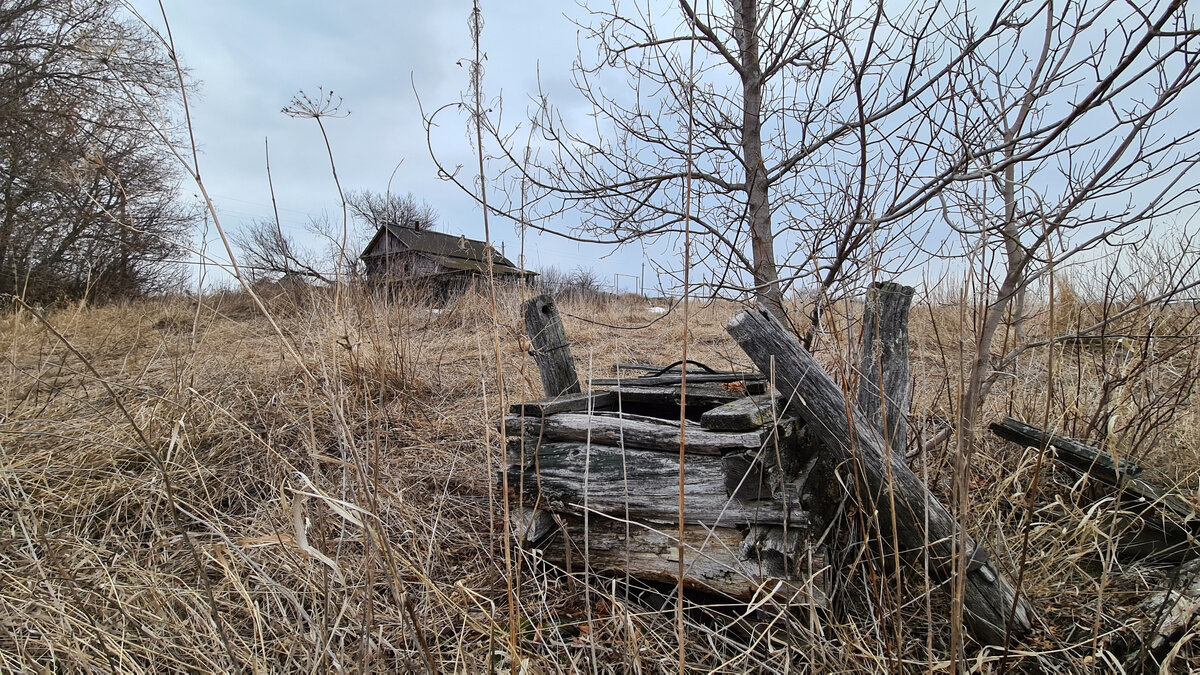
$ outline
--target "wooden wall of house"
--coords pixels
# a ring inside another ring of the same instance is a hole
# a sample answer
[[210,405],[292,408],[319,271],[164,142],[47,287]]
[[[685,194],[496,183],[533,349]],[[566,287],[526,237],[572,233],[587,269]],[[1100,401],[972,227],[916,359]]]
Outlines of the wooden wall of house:
[[436,261],[414,251],[394,252],[386,258],[374,258],[366,261],[366,272],[369,277],[374,278],[395,280],[439,274],[445,271]]

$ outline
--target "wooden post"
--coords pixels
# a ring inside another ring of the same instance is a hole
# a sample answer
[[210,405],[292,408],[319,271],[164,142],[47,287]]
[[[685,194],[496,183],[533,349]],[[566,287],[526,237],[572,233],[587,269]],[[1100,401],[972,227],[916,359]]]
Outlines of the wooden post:
[[563,394],[581,394],[581,389],[570,348],[556,304],[550,295],[542,294],[524,303],[523,309],[526,331],[532,342],[531,353],[539,369],[547,397],[553,398]]
[[[739,312],[729,323],[726,329],[762,372],[768,372],[773,357],[777,388],[786,398],[786,409],[802,418],[825,447],[853,467],[861,496],[870,503],[861,504],[864,513],[877,515],[873,520],[879,535],[905,553],[929,547],[932,573],[940,579],[950,578],[959,528],[952,515],[935,499],[905,463],[903,454],[891,453],[880,434],[794,337],[778,320],[761,310]],[[1032,610],[1024,598],[1017,599],[1015,590],[988,560],[983,548],[967,537],[967,558],[964,609],[974,636],[987,645],[1003,644],[1008,620],[1014,606],[1012,636],[1018,640],[1030,631]]]
[[910,377],[908,336],[909,308],[915,289],[892,282],[878,282],[868,291],[864,313],[858,384],[858,403],[864,415],[873,422],[890,446],[893,453],[904,455],[907,449],[907,417],[910,405]]

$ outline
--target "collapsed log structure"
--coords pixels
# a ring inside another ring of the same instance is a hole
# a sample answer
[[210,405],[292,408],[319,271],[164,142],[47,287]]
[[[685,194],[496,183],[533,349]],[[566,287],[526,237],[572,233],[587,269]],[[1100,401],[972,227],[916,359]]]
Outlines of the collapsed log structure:
[[906,555],[929,549],[932,573],[939,579],[949,579],[958,574],[967,574],[963,603],[969,625],[977,639],[986,644],[1001,645],[1009,636],[1018,639],[1030,631],[1032,611],[987,556],[983,547],[961,532],[956,520],[907,466],[903,453],[894,452],[881,434],[877,422],[866,417],[855,405],[848,403],[842,390],[779,321],[764,311],[743,311],[733,317],[726,329],[760,369],[774,368],[776,388],[785,395],[785,411],[801,417],[808,432],[821,441],[824,447],[851,468],[851,474],[858,482],[858,494],[869,503],[861,505],[864,512],[875,515],[868,524],[877,536]]
[[[1028,634],[1032,612],[980,546],[960,531],[955,520],[904,463],[908,385],[906,324],[911,288],[877,287],[871,296],[876,316],[862,354],[863,377],[858,396],[870,414],[851,401],[781,324],[763,311],[740,312],[726,329],[753,361],[760,373],[716,373],[677,368],[630,379],[591,380],[588,392],[575,393],[562,383],[578,382],[552,298],[542,296],[526,303],[526,323],[546,388],[547,400],[513,405],[504,423],[508,434],[508,484],[521,502],[519,539],[566,564],[690,586],[742,599],[783,591],[788,601],[824,604],[827,591],[825,553],[813,543],[821,515],[814,507],[825,487],[814,469],[822,458],[848,467],[857,486],[849,496],[866,500],[860,511],[877,515],[868,534],[889,543],[899,558],[926,549],[938,580],[966,574],[963,602],[969,624],[979,641],[996,645]],[[683,541],[678,537],[680,446],[684,448]],[[686,563],[684,577],[678,580],[680,555]],[[761,374],[774,373],[773,387]]]
[[[714,372],[696,364],[684,372],[684,363],[629,379],[591,379],[588,392],[580,392],[566,337],[552,299],[544,295],[525,303],[526,326],[548,398],[512,405],[504,423],[508,439],[508,483],[520,502],[517,533],[522,542],[561,564],[665,583],[677,583],[680,555],[685,562],[684,586],[744,600],[772,592],[786,603],[825,604],[827,569],[824,552],[812,542],[814,522],[803,502],[812,465],[811,447],[797,418],[777,416],[777,400],[760,373]],[[679,542],[679,458],[681,443],[684,450],[683,541]]]

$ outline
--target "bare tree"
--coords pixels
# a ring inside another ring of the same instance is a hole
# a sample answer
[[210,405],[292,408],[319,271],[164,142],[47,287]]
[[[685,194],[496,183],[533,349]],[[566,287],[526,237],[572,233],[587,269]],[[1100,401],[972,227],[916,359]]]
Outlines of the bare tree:
[[390,193],[381,193],[368,190],[350,192],[346,198],[353,217],[369,230],[368,237],[385,225],[413,228],[415,222],[417,228],[423,230],[437,230],[439,215],[434,208],[424,201],[420,201],[410,192],[403,196]]
[[[612,242],[677,236],[684,228],[683,186],[690,173],[696,184],[692,223],[712,287],[746,290],[782,316],[781,297],[798,282],[818,291],[817,298],[862,286],[865,278],[900,273],[939,255],[965,256],[984,237],[987,251],[999,246],[1012,278],[995,288],[993,315],[1003,316],[1024,287],[1047,269],[1044,243],[1073,238],[1056,259],[1187,205],[1188,171],[1194,162],[1194,131],[1169,124],[1179,96],[1195,79],[1194,18],[1181,0],[1136,7],[1112,1],[1006,2],[989,14],[965,5],[926,0],[902,13],[888,13],[882,4],[733,1],[701,4],[680,0],[674,9],[649,9],[616,1],[601,8],[586,4],[587,18],[579,24],[595,56],[581,55],[573,70],[575,87],[594,120],[583,123],[542,94],[530,122],[539,140],[528,155],[513,142],[516,130],[490,127],[500,169],[510,185],[528,187],[525,214],[538,207],[544,219],[533,225],[570,236]],[[563,233],[550,219],[571,208],[581,214],[581,229]],[[494,198],[492,212],[520,220],[516,189],[508,204]],[[692,158],[682,136],[690,120],[697,134]],[[815,303],[810,324],[819,327],[822,302]],[[954,232],[973,237],[972,246],[961,248]],[[441,163],[443,174],[457,180],[457,171]],[[431,130],[438,115],[452,104],[427,116]]]
[[179,175],[165,147],[150,129],[145,110],[169,110],[175,100],[168,58],[145,30],[122,18],[119,3],[111,0],[23,0],[0,3],[0,291],[45,299],[61,296],[129,295],[159,290],[174,281],[178,267],[175,263],[195,213],[178,198]]
[[268,220],[259,220],[231,234],[234,245],[239,252],[238,261],[251,281],[278,280],[285,277],[298,275],[332,285],[337,281],[330,270],[334,264],[323,264],[318,255],[298,244],[293,237],[287,236],[275,222]]

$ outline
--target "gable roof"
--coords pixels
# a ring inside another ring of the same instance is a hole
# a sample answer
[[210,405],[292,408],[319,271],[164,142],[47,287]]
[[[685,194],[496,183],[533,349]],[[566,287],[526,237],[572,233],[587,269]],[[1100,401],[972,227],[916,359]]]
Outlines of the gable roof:
[[385,253],[370,253],[385,231],[393,236],[410,250],[440,258],[444,266],[457,270],[479,272],[487,272],[487,249],[491,248],[493,267],[498,273],[533,274],[518,267],[493,247],[489,247],[484,242],[467,238],[462,235],[454,235],[427,230],[416,230],[389,224],[380,228],[364,250],[362,258],[372,258],[383,257]]

